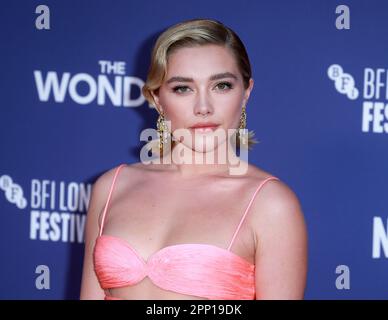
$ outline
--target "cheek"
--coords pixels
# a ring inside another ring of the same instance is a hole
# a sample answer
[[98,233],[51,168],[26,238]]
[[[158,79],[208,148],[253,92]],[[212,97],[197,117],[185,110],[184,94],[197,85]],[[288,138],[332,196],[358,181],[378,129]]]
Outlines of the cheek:
[[229,123],[234,123],[239,120],[242,106],[243,97],[242,93],[238,90],[235,91],[235,92],[227,94],[220,95],[215,101],[215,105],[219,111],[223,113],[225,117],[226,119],[227,117]]
[[233,101],[235,102],[228,101],[227,105],[226,103],[222,106],[220,106],[220,115],[224,121],[228,128],[234,128],[238,127],[240,120],[241,110],[240,101]]
[[188,124],[192,122],[192,115],[188,110],[188,109],[183,106],[178,105],[174,104],[169,104],[165,109],[166,119],[170,121],[171,121],[171,129],[173,130],[181,128],[185,128]]
[[173,130],[178,129],[184,127],[185,121],[185,119],[183,115],[178,111],[173,111],[169,110],[168,112],[169,118],[168,118],[171,122],[172,128]]
[[229,120],[229,124],[230,122],[229,128],[237,128],[239,126],[240,120],[240,113],[239,108],[237,108],[233,110],[233,111],[230,115]]
[[174,93],[168,92],[164,90],[160,90],[159,102],[163,109],[166,119],[171,121],[172,127],[176,128],[181,125],[185,118],[185,113],[184,104],[182,100],[178,99],[174,95]]

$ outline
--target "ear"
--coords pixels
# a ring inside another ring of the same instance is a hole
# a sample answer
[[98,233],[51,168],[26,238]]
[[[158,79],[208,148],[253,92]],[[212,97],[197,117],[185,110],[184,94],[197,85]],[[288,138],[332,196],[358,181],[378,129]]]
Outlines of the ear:
[[249,87],[245,90],[243,104],[246,105],[248,101],[249,97],[254,85],[254,80],[251,78],[250,77],[249,83]]
[[150,91],[151,94],[154,102],[155,102],[155,105],[154,105],[158,112],[161,113],[163,112],[163,108],[160,104],[159,99],[159,94],[158,90],[153,90],[155,91]]

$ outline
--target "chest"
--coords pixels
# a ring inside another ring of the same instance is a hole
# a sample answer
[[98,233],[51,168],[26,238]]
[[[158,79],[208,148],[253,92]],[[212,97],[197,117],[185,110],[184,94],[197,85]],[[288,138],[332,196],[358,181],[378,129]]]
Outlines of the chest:
[[[104,229],[104,233],[117,236],[129,242],[146,258],[161,248],[174,244],[195,243],[211,244],[223,248],[227,247],[240,221],[251,196],[244,188],[234,185],[218,183],[214,184],[188,186],[182,184],[177,188],[168,183],[157,183],[140,183],[130,188],[123,188],[114,194],[107,212]],[[241,228],[238,239],[234,245],[234,251],[249,261],[253,262],[254,242],[252,231],[249,226],[249,222],[245,221]]]

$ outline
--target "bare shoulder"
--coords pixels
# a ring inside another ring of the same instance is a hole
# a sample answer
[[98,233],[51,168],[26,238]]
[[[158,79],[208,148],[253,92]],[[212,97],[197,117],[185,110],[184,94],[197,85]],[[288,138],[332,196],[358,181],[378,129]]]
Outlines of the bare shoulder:
[[[265,256],[271,252],[271,255],[279,254],[279,259],[286,256],[285,252],[292,253],[293,257],[297,257],[301,261],[294,264],[306,262],[307,243],[307,230],[305,220],[300,201],[295,191],[278,177],[279,180],[267,180],[258,193],[255,200],[252,205],[251,224],[255,241],[256,252],[257,258]],[[264,175],[267,177],[277,175]],[[289,256],[287,261],[292,261]],[[262,177],[259,181],[263,181]]]
[[90,206],[92,210],[88,211],[94,211],[98,217],[99,225],[101,220],[102,214],[103,209],[107,200],[109,196],[110,190],[112,188],[115,176],[117,172],[114,188],[114,192],[112,193],[115,197],[133,184],[135,184],[139,175],[139,169],[129,164],[121,164],[113,167],[109,169],[104,172],[97,178],[93,184],[92,191]]
[[124,185],[130,184],[135,182],[138,177],[140,176],[143,171],[142,167],[138,163],[128,164],[124,164],[117,165],[101,174],[95,182],[95,188],[104,193],[109,190],[113,182],[115,174],[117,174],[115,185],[119,189]]
[[146,175],[158,169],[151,166],[146,165],[140,162],[129,164],[123,163],[115,166],[106,171],[99,176],[94,183],[93,187],[95,195],[100,199],[105,199],[107,198],[115,176],[117,172],[114,188],[115,197],[122,192],[124,192],[137,184],[138,182],[148,178],[150,175]]
[[256,290],[256,299],[303,299],[306,282],[307,268],[308,239],[305,221],[300,202],[294,190],[275,175],[270,174],[266,177],[275,176],[280,180],[267,180],[256,196],[251,214],[252,219],[250,225],[252,229],[255,242],[255,260],[256,270],[255,274]]
[[283,220],[289,218],[303,220],[303,215],[300,201],[295,191],[279,177],[254,166],[250,167],[251,177],[258,186],[269,177],[274,177],[278,179],[269,179],[264,183],[256,196],[256,200],[253,204],[253,210],[257,213],[253,216],[262,222],[264,220],[271,220],[278,219]]
[[[96,180],[93,185],[94,192],[98,197],[99,198],[103,198],[107,197],[110,188],[113,182],[114,177],[116,173],[120,166],[121,165],[118,165],[102,173]],[[124,171],[123,168],[121,168],[121,171]]]

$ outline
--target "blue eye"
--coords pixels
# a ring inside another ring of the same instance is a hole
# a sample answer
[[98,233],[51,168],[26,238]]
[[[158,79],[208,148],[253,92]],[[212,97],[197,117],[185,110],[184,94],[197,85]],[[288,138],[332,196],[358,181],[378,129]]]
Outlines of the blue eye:
[[179,93],[184,93],[187,91],[185,90],[182,91],[181,89],[186,89],[189,87],[185,86],[177,86],[172,89],[174,91],[172,92]]
[[220,82],[222,83],[218,83],[216,87],[219,87],[219,89],[221,85],[221,89],[219,90],[224,91],[234,88],[233,87],[233,85],[229,82]]

